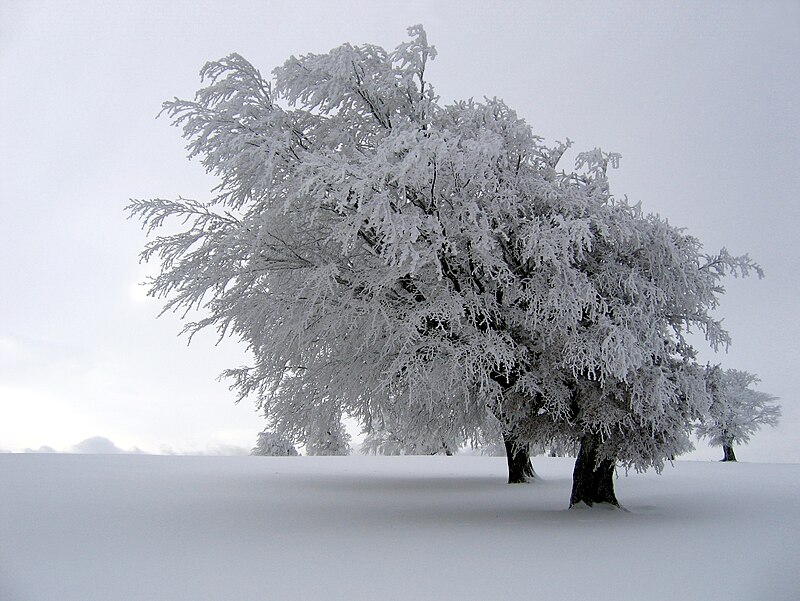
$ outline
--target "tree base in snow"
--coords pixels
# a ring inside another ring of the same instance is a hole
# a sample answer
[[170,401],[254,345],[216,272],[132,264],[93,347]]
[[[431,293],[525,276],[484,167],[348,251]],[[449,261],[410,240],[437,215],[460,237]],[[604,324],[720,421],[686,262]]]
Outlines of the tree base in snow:
[[732,446],[725,445],[723,446],[724,456],[721,462],[736,462],[737,460]]
[[615,494],[613,481],[615,466],[615,461],[608,459],[604,459],[598,462],[599,437],[592,434],[585,434],[581,441],[580,448],[573,472],[573,484],[570,502],[570,507],[584,504],[591,507],[596,504],[606,504],[616,507],[620,506]]
[[508,466],[508,484],[514,484],[533,482],[537,477],[532,465],[529,448],[528,445],[518,445],[513,441],[509,439],[504,439],[504,443],[506,451],[506,455]]
[[570,511],[578,511],[582,510],[591,511],[601,511],[605,510],[610,511],[619,511],[626,512],[628,511],[619,505],[608,503],[595,503],[591,506],[584,502],[580,502],[570,507]]

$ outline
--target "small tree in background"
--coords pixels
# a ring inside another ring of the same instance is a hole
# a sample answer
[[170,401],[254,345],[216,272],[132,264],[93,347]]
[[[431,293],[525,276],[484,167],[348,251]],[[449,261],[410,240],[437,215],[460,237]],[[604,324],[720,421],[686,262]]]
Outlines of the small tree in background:
[[751,388],[760,381],[756,375],[748,372],[732,369],[723,370],[717,365],[708,368],[706,377],[712,400],[708,411],[697,428],[698,437],[709,439],[709,444],[722,447],[724,454],[722,461],[737,461],[733,448],[733,444],[746,444],[754,433],[766,425],[773,427],[777,426],[781,415],[781,407],[774,403],[778,397]]
[[351,450],[350,445],[351,436],[347,432],[342,420],[341,412],[330,405],[321,404],[311,409],[305,430],[305,447],[307,455],[330,456],[342,456],[349,455]]
[[374,413],[368,426],[364,427],[365,438],[360,451],[365,454],[398,455],[417,455],[454,454],[464,442],[464,435],[458,436],[448,425],[448,420],[429,415],[429,411],[420,410],[414,414],[408,409],[400,405],[387,404]]
[[273,431],[265,430],[258,434],[256,445],[251,451],[251,455],[258,456],[298,456],[299,454],[291,441]]

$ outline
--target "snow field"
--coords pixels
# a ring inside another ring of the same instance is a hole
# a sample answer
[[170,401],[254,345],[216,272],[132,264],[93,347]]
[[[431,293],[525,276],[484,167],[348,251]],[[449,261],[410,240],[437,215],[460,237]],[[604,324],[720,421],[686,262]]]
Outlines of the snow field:
[[800,464],[736,464],[677,462],[662,474],[621,474],[616,483],[618,496],[627,511],[580,508],[567,510],[572,459],[539,457],[533,462],[542,481],[528,485],[505,485],[505,459],[482,457],[206,457],[38,455],[0,455],[0,600],[5,601],[150,601],[552,599],[679,600],[796,600],[800,585],[797,501],[800,496]]

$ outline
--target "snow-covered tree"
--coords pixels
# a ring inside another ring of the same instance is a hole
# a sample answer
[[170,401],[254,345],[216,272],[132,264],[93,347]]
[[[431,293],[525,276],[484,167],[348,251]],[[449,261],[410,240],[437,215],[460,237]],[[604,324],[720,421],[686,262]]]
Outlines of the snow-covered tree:
[[778,398],[752,387],[760,381],[757,376],[749,372],[732,369],[723,370],[720,366],[712,366],[707,369],[707,380],[712,400],[708,410],[697,427],[697,434],[702,438],[707,438],[712,446],[722,446],[724,454],[723,461],[737,461],[732,445],[748,443],[752,435],[764,425],[777,426],[781,415],[781,407],[774,403]]
[[702,254],[701,244],[680,230],[610,194],[606,171],[619,157],[596,151],[580,154],[575,173],[556,167],[569,144],[547,145],[500,99],[440,104],[425,74],[435,52],[420,25],[409,29],[410,40],[391,51],[372,45],[344,45],[326,54],[292,57],[268,79],[238,54],[206,65],[200,74],[208,82],[191,101],[177,99],[163,105],[189,141],[188,150],[221,180],[210,200],[134,200],[128,208],[152,232],[174,217],[188,225],[181,231],[155,238],[141,256],[161,260],[161,272],[152,282],[150,294],[167,299],[165,310],[205,312],[185,329],[192,334],[208,326],[243,339],[254,358],[251,366],[227,371],[241,398],[253,394],[276,428],[297,440],[308,434],[308,415],[349,414],[370,433],[381,432],[383,416],[391,415],[395,434],[425,433],[418,440],[476,441],[493,420],[500,423],[508,454],[510,479],[525,480],[529,445],[581,445],[576,464],[577,502],[615,501],[611,476],[617,461],[642,470],[688,447],[689,425],[709,402],[693,364],[694,351],[683,336],[690,327],[702,330],[713,346],[727,344],[727,335],[710,315],[721,292],[719,278],[756,268],[746,257]]
[[264,430],[258,434],[256,444],[251,451],[251,455],[262,456],[297,456],[298,452],[291,441],[277,433],[269,430]]
[[167,310],[204,306],[209,315],[187,326],[189,333],[211,325],[245,339],[255,358],[253,367],[229,371],[242,397],[254,392],[272,420],[298,423],[310,403],[343,403],[343,409],[367,425],[386,405],[404,415],[434,419],[445,440],[472,437],[501,393],[499,382],[522,348],[493,317],[507,279],[515,277],[502,259],[500,243],[509,218],[525,205],[531,183],[526,176],[552,167],[563,150],[542,147],[526,125],[499,101],[439,107],[423,72],[433,52],[421,28],[412,29],[412,41],[390,53],[373,46],[343,46],[326,55],[293,58],[277,71],[274,85],[238,55],[205,66],[202,75],[212,81],[191,101],[174,100],[164,106],[190,140],[189,150],[222,180],[216,196],[209,201],[134,201],[129,208],[153,230],[170,217],[186,218],[192,226],[180,234],[160,237],[146,247],[143,258],[160,257],[163,271],[153,282],[152,295],[168,297]]
[[[372,416],[372,422],[365,430],[366,435],[360,451],[365,454],[400,455],[426,455],[441,454],[452,455],[457,451],[463,441],[453,438],[449,431],[446,420],[431,420],[429,415],[422,412],[413,417],[407,410],[400,415],[393,414],[390,407],[386,407],[383,411]],[[439,427],[444,424],[444,428]]]
[[343,456],[349,455],[351,450],[350,445],[351,438],[341,420],[341,413],[333,406],[321,404],[311,408],[305,431],[305,446],[307,455]]
[[597,315],[584,318],[565,344],[565,360],[577,355],[581,360],[576,370],[570,422],[577,425],[580,444],[574,477],[572,503],[615,502],[612,474],[616,462],[641,471],[653,465],[659,471],[666,460],[691,449],[691,422],[705,411],[709,401],[702,372],[695,362],[695,351],[685,334],[698,329],[715,349],[727,346],[731,339],[713,314],[723,289],[719,281],[727,274],[740,275],[762,271],[746,257],[732,257],[725,249],[714,255],[703,254],[699,241],[654,215],[643,215],[637,207],[618,206],[621,212],[604,218],[605,231],[596,236],[582,269],[605,305]]
[[443,454],[450,455],[454,454],[454,449],[443,442],[430,441],[420,444],[416,444],[407,440],[390,430],[372,430],[365,437],[360,449],[363,454],[374,455],[388,455],[392,456],[403,455],[430,455]]

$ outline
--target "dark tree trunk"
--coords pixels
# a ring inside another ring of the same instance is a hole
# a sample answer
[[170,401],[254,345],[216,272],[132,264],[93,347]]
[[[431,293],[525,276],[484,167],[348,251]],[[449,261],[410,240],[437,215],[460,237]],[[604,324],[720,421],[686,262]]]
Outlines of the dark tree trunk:
[[615,466],[615,461],[607,459],[597,462],[600,442],[599,436],[594,434],[585,434],[582,438],[573,473],[573,484],[570,502],[570,507],[582,502],[589,506],[599,503],[605,503],[619,507],[619,503],[615,495],[613,479]]
[[726,462],[735,462],[737,461],[732,445],[723,445],[724,457],[721,461]]
[[525,483],[530,482],[536,478],[535,472],[532,466],[528,444],[517,444],[515,440],[508,434],[504,434],[504,442],[508,466],[508,484]]

